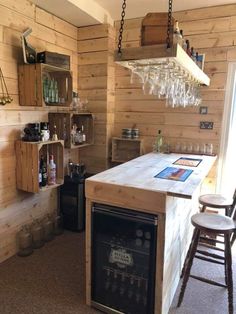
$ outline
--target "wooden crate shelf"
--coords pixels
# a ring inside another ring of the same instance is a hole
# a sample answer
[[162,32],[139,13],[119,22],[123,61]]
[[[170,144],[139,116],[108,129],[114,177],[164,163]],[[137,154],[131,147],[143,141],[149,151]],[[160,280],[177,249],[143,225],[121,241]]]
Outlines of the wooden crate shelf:
[[140,139],[131,139],[114,137],[113,139],[112,137],[112,162],[118,162],[122,163],[138,157],[143,154],[142,140]]
[[[35,106],[39,107],[52,106],[60,106],[67,107],[71,105],[72,99],[72,72],[68,70],[50,65],[41,63],[34,64],[28,64],[20,65],[18,70],[19,74],[19,97],[21,106]],[[52,80],[52,79],[56,81],[58,86],[59,102],[55,103],[50,103],[45,101],[43,93],[43,81],[46,77]]]
[[[88,146],[94,144],[94,118],[93,114],[84,112],[79,113],[69,112],[49,112],[49,123],[50,133],[53,134],[54,129],[54,125],[56,126],[56,130],[58,138],[65,141],[65,148],[73,149],[74,148],[80,148]],[[84,132],[86,136],[86,142],[82,144],[78,145],[73,145],[71,138],[71,131],[73,124],[76,124],[78,128],[84,127]]]
[[[57,141],[35,142],[16,141],[16,180],[17,188],[29,192],[36,193],[50,189],[55,188],[64,183],[64,143],[61,139]],[[39,164],[41,155],[45,156],[48,164],[49,160],[49,155],[53,155],[56,166],[56,184],[52,185],[48,185],[44,187],[40,188],[39,185]]]

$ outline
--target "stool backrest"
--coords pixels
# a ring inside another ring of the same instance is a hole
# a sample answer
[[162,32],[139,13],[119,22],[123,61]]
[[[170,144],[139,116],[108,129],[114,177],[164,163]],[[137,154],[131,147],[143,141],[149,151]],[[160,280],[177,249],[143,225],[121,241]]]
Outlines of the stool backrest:
[[231,206],[230,213],[231,213],[230,215],[234,221],[235,219],[236,221],[236,188],[233,195],[233,202]]

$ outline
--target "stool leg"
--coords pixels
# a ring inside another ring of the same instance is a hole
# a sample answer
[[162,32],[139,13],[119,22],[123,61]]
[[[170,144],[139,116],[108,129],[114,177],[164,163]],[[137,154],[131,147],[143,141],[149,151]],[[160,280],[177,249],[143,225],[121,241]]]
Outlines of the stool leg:
[[200,230],[196,228],[195,228],[192,240],[191,248],[189,254],[188,260],[185,267],[184,271],[183,280],[179,297],[177,307],[178,307],[181,305],[184,295],[187,283],[189,278],[192,265],[193,261],[197,248],[199,238],[200,234]]
[[232,258],[231,251],[230,236],[231,235],[227,234],[225,236],[225,244],[226,268],[227,283],[228,291],[228,302],[229,314],[233,314],[233,289],[232,270]]
[[186,256],[183,267],[181,273],[180,278],[182,278],[183,277],[185,272],[186,266],[188,263],[189,258],[190,254],[191,251],[194,244],[194,240],[195,234],[194,232],[193,234],[190,245],[189,246]]
[[203,205],[201,209],[200,208],[200,212],[205,212],[205,211],[207,207],[206,205]]

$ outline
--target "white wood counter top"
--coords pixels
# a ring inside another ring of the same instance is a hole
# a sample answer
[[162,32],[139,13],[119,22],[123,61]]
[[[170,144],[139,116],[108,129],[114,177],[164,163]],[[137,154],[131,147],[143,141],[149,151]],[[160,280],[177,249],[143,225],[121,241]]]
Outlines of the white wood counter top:
[[[192,199],[194,192],[208,174],[216,159],[215,156],[180,154],[173,153],[169,154],[155,153],[149,153],[125,163],[100,173],[91,177],[86,180],[87,183],[91,182],[95,182],[125,187],[129,187],[146,191],[154,191],[173,196],[175,196]],[[184,182],[168,179],[154,178],[157,174],[167,167],[173,167],[194,170]],[[181,157],[184,157],[198,159],[203,159],[197,167],[192,167],[172,164]]]

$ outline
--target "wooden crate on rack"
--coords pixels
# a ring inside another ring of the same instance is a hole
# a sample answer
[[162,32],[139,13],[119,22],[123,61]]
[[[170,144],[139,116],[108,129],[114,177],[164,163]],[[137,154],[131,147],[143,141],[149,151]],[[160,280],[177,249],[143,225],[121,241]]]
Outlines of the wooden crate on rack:
[[[72,101],[72,72],[68,70],[50,65],[41,63],[37,63],[35,64],[28,64],[20,65],[18,69],[19,75],[19,97],[21,106],[36,106],[40,107],[47,106],[64,106],[69,107]],[[50,103],[44,99],[43,86],[43,81],[46,77],[51,80],[56,80],[58,87],[58,91],[59,101]]]
[[[64,143],[61,139],[57,141],[35,142],[16,141],[16,180],[17,188],[28,192],[37,193],[41,191],[57,187],[64,183]],[[50,155],[53,155],[56,166],[56,184],[52,185],[48,185],[44,187],[40,188],[39,185],[39,164],[41,155],[45,156],[48,164]]]
[[112,162],[125,162],[138,157],[143,154],[142,140],[140,139],[131,139],[114,137],[113,139],[112,137]]
[[[168,21],[168,13],[149,13],[143,18],[142,22],[141,33],[141,46],[153,45],[162,44],[166,44],[167,35]],[[172,46],[173,38],[173,31],[175,20],[172,16],[170,34],[170,43]]]
[[[85,112],[76,113],[70,112],[49,112],[49,123],[50,133],[53,134],[54,130],[54,126],[56,126],[56,131],[59,139],[65,140],[65,148],[79,148],[91,145],[94,143],[94,118],[93,114]],[[82,144],[78,145],[74,145],[71,140],[71,130],[74,123],[79,129],[84,128],[84,132],[86,136],[86,142]]]

